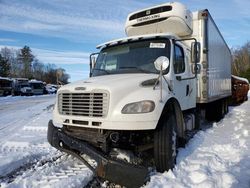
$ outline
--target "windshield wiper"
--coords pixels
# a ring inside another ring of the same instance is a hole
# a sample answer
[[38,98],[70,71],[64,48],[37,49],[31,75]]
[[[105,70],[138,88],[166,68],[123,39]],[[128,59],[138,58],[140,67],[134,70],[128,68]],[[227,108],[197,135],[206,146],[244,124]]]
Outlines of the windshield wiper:
[[102,71],[106,73],[106,74],[110,74],[110,72],[108,72],[108,71],[104,69],[95,68],[92,70]]
[[145,70],[138,67],[120,67],[120,69],[134,69],[144,73],[156,73],[154,72]]

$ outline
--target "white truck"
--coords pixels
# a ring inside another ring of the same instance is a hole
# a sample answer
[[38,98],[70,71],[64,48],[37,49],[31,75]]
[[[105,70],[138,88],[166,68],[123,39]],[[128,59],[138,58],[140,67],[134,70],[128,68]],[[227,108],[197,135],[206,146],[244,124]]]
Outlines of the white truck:
[[12,87],[12,96],[23,95],[29,96],[27,95],[33,95],[32,88],[30,87],[29,80],[26,78],[13,78]]
[[32,90],[32,93],[35,95],[40,95],[44,94],[45,87],[43,82],[38,80],[32,79],[34,80],[30,80],[29,83],[30,86]]
[[[128,15],[125,27],[126,33],[128,37],[115,40],[96,46],[101,52],[90,55],[90,78],[86,80],[64,86],[58,90],[53,119],[48,126],[48,140],[50,144],[60,150],[73,154],[79,158],[100,177],[131,187],[141,185],[148,173],[147,166],[155,167],[160,172],[173,168],[177,153],[177,147],[187,139],[187,133],[192,130],[199,129],[200,119],[219,121],[228,111],[228,100],[231,95],[231,57],[230,50],[213,20],[208,10],[202,10],[191,13],[182,3],[172,2],[148,8],[134,12]],[[125,163],[114,157],[114,148],[132,151],[137,158],[136,162]],[[97,161],[97,166],[90,166],[87,160],[82,158],[82,154],[86,154]]]
[[12,81],[11,79],[6,77],[1,77],[0,75],[0,96],[6,96],[11,94],[12,86]]

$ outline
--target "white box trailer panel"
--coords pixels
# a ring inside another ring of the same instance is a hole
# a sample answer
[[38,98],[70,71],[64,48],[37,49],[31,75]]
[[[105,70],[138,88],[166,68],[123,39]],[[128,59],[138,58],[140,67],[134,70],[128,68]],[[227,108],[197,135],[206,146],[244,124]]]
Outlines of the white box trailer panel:
[[194,12],[193,15],[193,37],[197,39],[201,44],[201,58],[200,63],[201,70],[199,75],[198,73],[198,83],[197,103],[205,103],[217,100],[221,98],[227,97],[231,95],[231,65],[232,59],[230,50],[216,25],[207,9],[202,11]]

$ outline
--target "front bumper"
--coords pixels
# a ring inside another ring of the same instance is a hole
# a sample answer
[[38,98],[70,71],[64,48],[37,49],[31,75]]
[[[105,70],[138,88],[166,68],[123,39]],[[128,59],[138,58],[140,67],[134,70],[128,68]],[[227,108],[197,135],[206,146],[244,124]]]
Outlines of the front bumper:
[[[127,187],[139,187],[143,185],[146,181],[149,173],[147,168],[143,166],[137,166],[110,158],[99,151],[87,143],[81,140],[72,137],[63,132],[63,130],[54,126],[51,119],[48,124],[48,128],[47,137],[49,143],[54,147],[62,151],[70,154],[76,157],[86,164],[94,173],[97,176],[105,180],[123,185]],[[85,154],[87,155],[96,161],[97,165],[96,167],[91,166],[80,154]]]

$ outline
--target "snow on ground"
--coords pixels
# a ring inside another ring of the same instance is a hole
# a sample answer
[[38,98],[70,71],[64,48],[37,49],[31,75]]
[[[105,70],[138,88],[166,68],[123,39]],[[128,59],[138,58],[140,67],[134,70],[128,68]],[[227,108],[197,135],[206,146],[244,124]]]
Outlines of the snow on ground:
[[[162,174],[159,173],[151,177],[151,181],[145,187],[167,187],[180,188],[184,187],[215,188],[225,188],[229,187],[236,188],[250,188],[250,101],[248,101],[239,106],[230,108],[229,112],[224,119],[217,123],[214,123],[212,128],[203,131],[199,131],[188,143],[185,148],[181,148],[179,151],[175,168],[171,171],[166,172]],[[249,93],[249,99],[250,97],[250,91]]]
[[48,122],[52,117],[52,111],[55,99],[55,95],[43,95],[45,96],[21,97],[4,97],[0,98],[0,162],[0,187],[63,187],[67,184],[67,187],[81,187],[87,184],[92,178],[92,172],[84,165],[81,162],[70,156],[63,154],[50,146],[47,141],[47,126]]
[[[55,95],[49,95],[45,96],[21,97],[0,97],[0,187],[84,187],[92,178],[92,174],[90,170],[78,160],[68,155],[62,153],[51,147],[47,142],[46,134],[48,121],[51,119],[53,106],[55,99]],[[212,128],[206,129],[197,133],[184,148],[179,149],[176,166],[173,170],[163,173],[155,173],[145,187],[178,187],[207,187],[225,187],[250,188],[250,100],[239,106],[231,107],[229,112],[224,119],[217,123],[213,124]]]

